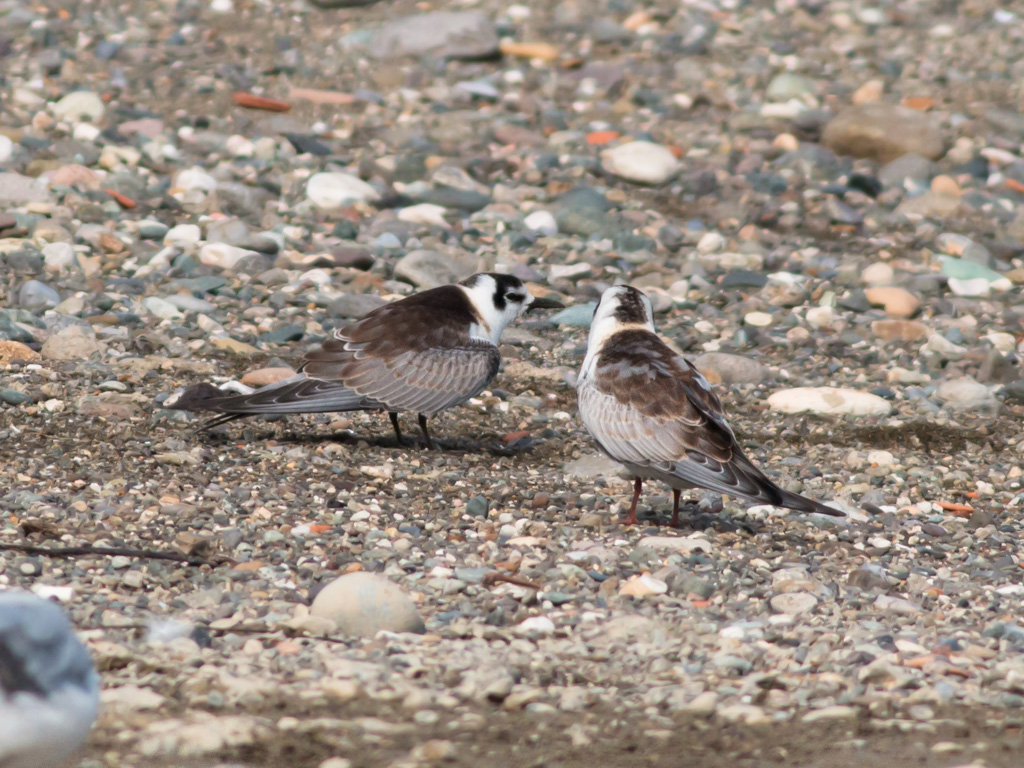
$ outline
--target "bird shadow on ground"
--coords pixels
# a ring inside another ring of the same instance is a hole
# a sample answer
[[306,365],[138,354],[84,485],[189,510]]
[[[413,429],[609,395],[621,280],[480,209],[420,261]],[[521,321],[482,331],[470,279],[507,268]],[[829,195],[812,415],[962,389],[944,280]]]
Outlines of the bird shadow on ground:
[[[347,431],[324,433],[288,431],[278,433],[271,429],[259,431],[248,429],[242,432],[245,442],[268,441],[273,440],[279,443],[299,445],[311,445],[334,443],[350,446],[364,444],[374,449],[416,451],[429,455],[436,454],[488,454],[499,457],[509,457],[527,453],[543,441],[529,436],[506,443],[501,442],[497,435],[484,437],[480,441],[460,438],[432,438],[435,445],[434,450],[428,449],[422,437],[405,436],[400,445],[394,435],[375,435],[357,434]],[[217,428],[200,433],[204,440],[211,443],[222,443],[237,442],[239,438]]]
[[757,521],[738,519],[720,512],[714,513],[699,511],[696,504],[686,504],[680,506],[679,526],[672,527],[669,516],[654,510],[638,512],[638,524],[662,530],[672,530],[684,532],[694,532],[711,530],[720,533],[755,535],[764,529],[764,525]]

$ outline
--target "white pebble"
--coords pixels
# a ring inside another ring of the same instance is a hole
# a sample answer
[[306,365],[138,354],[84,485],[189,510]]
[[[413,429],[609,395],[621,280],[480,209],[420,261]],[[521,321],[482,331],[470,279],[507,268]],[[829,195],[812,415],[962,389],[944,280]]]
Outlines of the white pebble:
[[352,175],[338,172],[325,172],[314,174],[307,183],[306,192],[308,199],[321,209],[331,209],[350,205],[356,202],[373,201],[379,198],[377,191],[369,184]]
[[821,306],[819,307],[813,307],[807,310],[806,317],[808,324],[815,328],[822,329],[830,327],[834,320],[834,310],[828,306]]
[[555,626],[551,619],[544,616],[536,616],[527,618],[518,625],[519,631],[524,634],[530,633],[534,633],[542,635],[551,635],[555,630]]
[[179,224],[168,230],[163,240],[164,245],[179,247],[195,245],[201,240],[201,230],[199,226],[194,224]]
[[554,216],[549,211],[543,210],[538,210],[528,215],[524,220],[524,225],[527,229],[538,233],[545,236],[553,236],[558,234],[558,226]]
[[634,141],[602,152],[601,159],[604,170],[611,174],[636,183],[656,185],[663,184],[674,176],[681,168],[680,162],[668,148],[651,142],[641,141]]
[[750,312],[744,315],[744,324],[757,327],[767,327],[771,325],[773,321],[773,317],[769,313],[756,311],[758,312]]
[[181,171],[175,179],[175,186],[186,191],[196,190],[205,191],[214,191],[217,187],[217,181],[211,175],[201,168],[195,167]]
[[891,405],[884,399],[876,395],[858,390],[830,387],[800,387],[777,391],[768,398],[768,403],[772,410],[784,413],[799,413],[806,412],[841,415],[888,415],[892,409]]
[[721,251],[725,245],[725,238],[718,232],[709,231],[702,235],[697,244],[697,249],[700,254],[709,254]]
[[444,228],[450,228],[448,222],[443,218],[446,211],[444,207],[434,204],[426,203],[416,204],[399,210],[397,214],[398,219],[404,221],[431,226],[436,226]]
[[101,135],[101,130],[96,126],[90,123],[83,122],[75,126],[73,132],[73,137],[76,141],[89,142],[95,141]]

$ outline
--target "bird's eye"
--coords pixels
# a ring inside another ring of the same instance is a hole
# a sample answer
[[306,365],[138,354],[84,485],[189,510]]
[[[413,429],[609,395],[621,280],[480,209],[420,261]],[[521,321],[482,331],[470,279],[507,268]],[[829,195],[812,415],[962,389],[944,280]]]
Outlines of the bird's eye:
[[525,296],[521,294],[510,292],[505,295],[505,300],[515,303],[519,303],[525,300]]

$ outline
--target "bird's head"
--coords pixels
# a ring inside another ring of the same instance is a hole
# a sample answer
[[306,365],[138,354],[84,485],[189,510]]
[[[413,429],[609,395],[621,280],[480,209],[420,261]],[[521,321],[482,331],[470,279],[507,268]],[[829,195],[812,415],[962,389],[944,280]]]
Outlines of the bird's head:
[[505,328],[526,312],[536,309],[547,309],[564,307],[562,303],[553,299],[533,296],[522,281],[514,276],[494,273],[477,273],[459,283],[464,289],[489,337],[496,345]]
[[598,301],[590,327],[590,345],[599,344],[612,335],[622,330],[631,329],[643,329],[654,333],[653,312],[651,302],[642,291],[627,285],[616,285],[605,290]]

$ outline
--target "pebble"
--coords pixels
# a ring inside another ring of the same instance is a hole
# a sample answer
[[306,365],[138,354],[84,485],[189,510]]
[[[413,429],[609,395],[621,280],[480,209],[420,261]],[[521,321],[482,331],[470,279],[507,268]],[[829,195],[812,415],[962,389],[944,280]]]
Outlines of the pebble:
[[914,342],[924,338],[928,333],[928,328],[922,323],[917,321],[893,319],[894,320],[880,320],[872,322],[871,327],[873,334],[886,341]]
[[588,302],[586,303],[573,305],[550,316],[548,319],[552,324],[560,326],[579,327],[589,327],[591,323],[596,306],[596,302]]
[[406,207],[399,210],[397,214],[399,220],[420,224],[448,228],[449,224],[444,217],[446,210],[444,207],[428,203],[422,203],[417,205]]
[[355,572],[338,577],[325,586],[315,597],[310,608],[310,615],[329,619],[335,623],[338,634],[352,636],[371,638],[381,631],[423,633],[425,628],[414,603],[400,588],[388,579],[379,575],[366,572]]
[[657,551],[661,551],[688,554],[695,552],[703,552],[710,553],[712,549],[711,543],[706,539],[696,535],[687,537],[665,536],[645,536],[637,543],[637,547],[647,547]]
[[335,172],[325,172],[314,174],[307,183],[306,192],[307,198],[315,205],[324,210],[330,210],[351,205],[358,202],[373,202],[379,199],[379,194],[371,185],[354,176],[345,173]]
[[293,369],[285,367],[270,367],[268,368],[262,368],[250,371],[243,375],[241,379],[241,383],[249,387],[258,388],[274,384],[296,375],[296,373]]
[[879,595],[876,599],[874,604],[880,610],[893,613],[905,615],[914,615],[920,613],[922,609],[920,605],[909,600],[889,595]]
[[807,412],[824,414],[860,416],[887,415],[892,411],[892,407],[885,399],[867,392],[851,389],[831,387],[802,387],[777,391],[768,398],[768,403],[772,410],[783,413],[800,413]]
[[767,327],[773,324],[774,318],[770,313],[758,311],[756,312],[750,312],[745,315],[743,319],[745,324],[756,327]]
[[523,223],[526,228],[539,234],[545,236],[554,236],[558,234],[558,226],[554,215],[547,211],[542,210],[532,212],[532,213],[526,216]]
[[373,36],[369,49],[372,56],[378,59],[396,59],[429,54],[439,59],[484,59],[499,53],[499,39],[493,24],[485,14],[475,11],[436,11],[397,18],[381,26]]
[[640,598],[665,594],[668,590],[668,585],[664,582],[646,573],[632,577],[621,584],[619,591],[620,595]]
[[806,592],[791,592],[783,594],[776,595],[769,601],[774,612],[791,615],[800,615],[814,610],[818,602],[817,598],[813,595]]
[[97,339],[95,332],[90,328],[77,325],[71,325],[49,337],[42,346],[41,353],[43,359],[57,361],[81,361],[103,352],[103,346]]
[[890,265],[883,262],[875,262],[864,269],[861,274],[861,278],[864,283],[868,285],[873,285],[886,286],[891,284],[895,278],[895,274],[893,269]]
[[935,397],[948,406],[955,409],[968,409],[987,408],[996,406],[998,402],[990,388],[970,377],[963,377],[944,381],[936,388]]
[[695,357],[691,360],[697,368],[716,383],[721,383],[726,385],[741,384],[758,384],[766,382],[772,378],[771,369],[756,360],[746,356],[719,352],[710,352]]
[[22,360],[28,362],[37,362],[40,358],[40,354],[21,342],[0,339],[0,363],[7,363],[12,360]]
[[765,91],[765,99],[780,102],[813,94],[817,88],[817,82],[810,78],[802,75],[790,73],[782,73],[774,77],[769,83]]
[[[202,238],[202,233],[200,227],[194,224],[180,224],[168,229],[164,228],[163,243],[168,246],[179,247],[193,246],[199,243]],[[150,225],[150,232],[155,231]]]
[[823,329],[831,327],[835,319],[835,313],[831,306],[821,306],[808,309],[806,315],[807,322],[813,327],[817,329]]
[[893,286],[878,286],[865,289],[865,295],[869,303],[874,306],[880,306],[884,308],[887,314],[897,317],[909,317],[915,314],[921,305],[919,299],[905,289]]
[[518,625],[518,629],[521,634],[530,635],[540,635],[544,636],[553,634],[556,629],[555,625],[547,616],[533,616],[525,619]]
[[395,263],[394,270],[395,277],[410,283],[421,290],[429,289],[456,282],[466,276],[468,271],[460,268],[451,257],[436,251],[418,249],[410,252]]
[[209,173],[200,167],[193,167],[180,171],[176,176],[174,182],[175,186],[180,189],[186,191],[212,192],[218,188],[218,181]]
[[18,294],[18,305],[29,310],[40,310],[57,306],[60,302],[60,294],[50,286],[37,280],[28,280],[19,287]]
[[801,722],[810,723],[825,721],[852,720],[857,718],[857,710],[855,707],[846,705],[832,705],[813,710],[804,714],[801,718]]
[[822,137],[822,144],[838,154],[872,159],[884,163],[888,163],[908,153],[913,153],[934,161],[945,153],[945,144],[940,132],[929,115],[903,106],[879,102],[869,102],[844,109],[826,125]]
[[601,152],[601,164],[606,172],[631,182],[650,185],[662,185],[672,178],[681,170],[681,164],[671,150],[664,146],[645,141],[633,141]]
[[58,119],[74,122],[97,122],[102,119],[105,113],[105,105],[98,94],[88,91],[75,91],[66,95],[53,105],[53,112]]
[[181,313],[175,305],[159,297],[151,296],[143,300],[142,304],[146,311],[155,316],[162,319],[171,319],[180,317]]
[[28,204],[48,202],[51,198],[49,190],[39,180],[11,172],[0,172],[0,206],[20,206]]
[[76,264],[76,259],[74,247],[71,243],[63,242],[49,243],[42,248],[44,263],[48,272],[59,274],[66,271]]
[[242,259],[256,254],[252,251],[225,243],[208,243],[199,249],[198,258],[200,263],[226,270],[233,270]]
[[701,254],[706,255],[718,252],[723,250],[726,244],[725,238],[719,232],[705,232],[700,238],[697,243],[697,251]]

